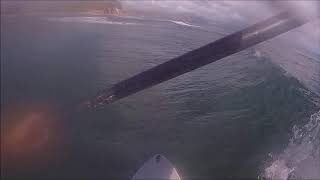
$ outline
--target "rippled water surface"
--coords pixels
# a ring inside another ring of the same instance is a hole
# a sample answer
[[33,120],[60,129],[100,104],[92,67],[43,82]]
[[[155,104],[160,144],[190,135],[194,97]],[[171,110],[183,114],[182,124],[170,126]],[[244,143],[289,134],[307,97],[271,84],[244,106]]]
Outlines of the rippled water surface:
[[[64,118],[58,121],[60,128],[53,130],[50,135],[64,143],[59,143],[59,153],[44,166],[4,169],[4,178],[31,179],[129,179],[146,159],[160,152],[173,162],[183,179],[245,178],[274,177],[273,164],[278,163],[284,167],[276,170],[289,174],[292,170],[299,174],[305,166],[293,157],[292,151],[297,151],[305,161],[313,161],[314,157],[319,158],[319,113],[315,114],[319,109],[319,54],[301,50],[292,62],[301,63],[288,70],[289,62],[284,63],[277,54],[279,50],[275,45],[280,45],[274,40],[234,55],[141,92],[94,112],[74,112],[72,107],[83,100],[90,97],[103,88],[193,49],[222,37],[221,28],[211,29],[167,21],[158,21],[131,19],[108,19],[92,17],[1,17],[1,105],[3,113],[15,105],[30,106],[34,104],[56,105]],[[309,133],[311,146],[298,146],[297,143],[307,144],[304,132],[310,132],[312,127],[318,128],[317,132]],[[313,68],[306,76],[294,76],[295,72],[305,72],[302,68],[311,63]],[[2,119],[2,124],[10,124],[10,119]],[[309,173],[311,178],[318,175]],[[288,49],[285,54],[292,54]],[[313,113],[313,120],[309,119]]]

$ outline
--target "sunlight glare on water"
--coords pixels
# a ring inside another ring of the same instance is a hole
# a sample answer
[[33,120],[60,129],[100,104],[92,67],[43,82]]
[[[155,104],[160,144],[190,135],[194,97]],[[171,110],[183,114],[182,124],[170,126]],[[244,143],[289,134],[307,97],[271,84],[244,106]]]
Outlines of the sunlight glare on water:
[[1,150],[4,160],[4,165],[7,166],[16,168],[28,166],[35,166],[42,165],[52,160],[53,156],[58,153],[59,144],[61,141],[62,128],[57,126],[58,114],[47,104],[37,104],[29,103],[14,107],[3,113],[1,132]]

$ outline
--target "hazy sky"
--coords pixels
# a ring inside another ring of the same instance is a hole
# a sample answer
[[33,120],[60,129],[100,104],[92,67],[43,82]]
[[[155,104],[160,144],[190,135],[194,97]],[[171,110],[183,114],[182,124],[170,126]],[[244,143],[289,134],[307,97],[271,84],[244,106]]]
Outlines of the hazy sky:
[[257,20],[271,16],[277,12],[281,9],[291,7],[289,8],[294,8],[295,11],[300,14],[314,13],[320,8],[316,6],[317,1],[312,1],[308,0],[304,1],[281,1],[277,2],[263,1],[254,1],[250,0],[244,1],[195,1],[189,0],[185,1],[181,0],[177,1],[167,0],[140,0],[136,1],[132,0],[122,1],[124,8],[145,9],[151,9],[157,11],[167,12],[186,13],[194,14],[194,15],[210,19],[233,20],[243,21],[244,20]]

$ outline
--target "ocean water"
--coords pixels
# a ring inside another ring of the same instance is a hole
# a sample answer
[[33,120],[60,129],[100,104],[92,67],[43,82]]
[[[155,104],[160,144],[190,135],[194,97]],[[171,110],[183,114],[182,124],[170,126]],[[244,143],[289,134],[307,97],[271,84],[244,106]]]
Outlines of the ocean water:
[[[242,178],[269,179],[319,178],[319,132],[319,85],[320,59],[317,51],[294,46],[295,52],[286,45],[277,43],[279,38],[246,50],[131,96],[97,111],[85,112],[74,112],[73,107],[84,100],[93,96],[100,90],[117,82],[198,47],[218,39],[229,33],[221,27],[208,27],[178,22],[135,18],[64,16],[55,17],[37,16],[1,16],[1,122],[4,129],[11,119],[5,118],[8,111],[18,114],[17,106],[27,107],[35,105],[48,106],[54,105],[61,118],[55,121],[60,128],[52,130],[52,134],[59,143],[59,152],[53,152],[54,157],[41,166],[32,165],[21,168],[2,168],[3,179],[130,179],[143,163],[147,159],[158,153],[165,155],[174,165],[184,180],[203,179],[238,179]],[[292,55],[297,52],[303,55]],[[301,73],[308,71],[307,75]]]

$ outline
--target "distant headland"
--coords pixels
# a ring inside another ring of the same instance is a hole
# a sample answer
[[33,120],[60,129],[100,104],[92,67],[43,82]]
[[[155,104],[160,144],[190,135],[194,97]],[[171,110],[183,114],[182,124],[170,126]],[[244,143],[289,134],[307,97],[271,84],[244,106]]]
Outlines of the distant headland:
[[49,13],[88,13],[101,15],[105,14],[106,15],[122,15],[123,13],[121,2],[117,0],[109,0],[107,1],[50,1],[36,1],[38,2],[30,1],[1,1],[1,14],[28,14]]

